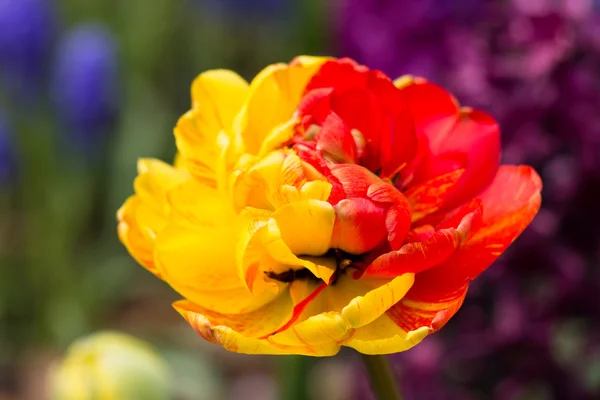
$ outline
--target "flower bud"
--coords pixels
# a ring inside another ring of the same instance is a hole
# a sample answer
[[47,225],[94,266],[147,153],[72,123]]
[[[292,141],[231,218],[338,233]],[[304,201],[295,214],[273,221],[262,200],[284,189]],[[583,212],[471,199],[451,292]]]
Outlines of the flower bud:
[[68,32],[59,44],[53,72],[52,92],[57,111],[70,136],[76,146],[83,147],[92,147],[103,133],[110,127],[116,117],[118,96],[116,47],[113,36],[100,24],[84,24]]
[[102,332],[78,340],[70,346],[65,357],[54,373],[51,380],[53,398],[57,400],[119,399],[138,400],[162,400],[170,398],[169,373],[166,363],[152,348],[142,341],[127,335],[114,332]]

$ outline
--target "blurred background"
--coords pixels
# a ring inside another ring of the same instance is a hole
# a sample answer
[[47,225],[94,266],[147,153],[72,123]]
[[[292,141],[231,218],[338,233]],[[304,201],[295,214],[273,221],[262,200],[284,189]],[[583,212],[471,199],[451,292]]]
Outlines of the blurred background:
[[100,330],[121,330],[151,343],[168,363],[173,381],[173,399],[372,399],[358,357],[349,350],[332,359],[258,357],[231,354],[198,338],[169,305],[178,295],[133,262],[116,238],[115,212],[131,191],[137,157],[155,157],[171,161],[175,150],[171,131],[178,117],[189,108],[189,84],[198,73],[209,68],[232,68],[248,79],[269,63],[288,60],[301,53],[349,56],[394,78],[403,74],[421,75],[450,89],[462,103],[486,110],[501,122],[505,163],[533,164],[544,180],[543,207],[533,224],[497,263],[472,285],[465,305],[443,330],[409,352],[391,356],[406,399],[450,400],[459,399],[599,399],[600,389],[600,0],[133,0],[0,0],[0,400],[47,400],[47,376],[73,339]]

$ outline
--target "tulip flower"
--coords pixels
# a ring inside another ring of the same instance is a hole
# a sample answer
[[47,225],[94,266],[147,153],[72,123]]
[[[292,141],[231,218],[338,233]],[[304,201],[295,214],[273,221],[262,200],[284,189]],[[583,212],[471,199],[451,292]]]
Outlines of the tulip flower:
[[267,66],[249,84],[232,71],[216,70],[201,73],[191,85],[192,106],[173,129],[178,150],[174,165],[151,159],[141,159],[134,193],[118,212],[119,237],[136,260],[186,298],[173,305],[203,338],[238,353],[334,355],[345,345],[365,354],[385,354],[406,351],[440,328],[461,308],[470,283],[496,259],[531,222],[540,206],[541,179],[530,166],[500,164],[500,131],[494,120],[483,112],[460,106],[454,97],[440,87],[421,78],[406,76],[393,81],[382,73],[349,60],[301,56],[289,63]]
[[161,357],[146,343],[127,335],[114,332],[102,332],[78,340],[70,346],[65,357],[53,373],[51,381],[53,398],[63,400],[81,400],[102,398],[111,399],[154,400],[165,400],[171,398],[169,383],[169,374],[167,366]]

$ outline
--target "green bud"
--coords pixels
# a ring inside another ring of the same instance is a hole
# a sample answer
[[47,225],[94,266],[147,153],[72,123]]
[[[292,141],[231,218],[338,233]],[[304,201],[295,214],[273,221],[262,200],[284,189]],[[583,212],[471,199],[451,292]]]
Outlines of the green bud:
[[51,379],[53,399],[58,400],[163,400],[170,399],[170,379],[168,367],[161,357],[146,343],[130,336],[114,332],[101,332],[78,340],[71,345],[65,357],[55,370]]

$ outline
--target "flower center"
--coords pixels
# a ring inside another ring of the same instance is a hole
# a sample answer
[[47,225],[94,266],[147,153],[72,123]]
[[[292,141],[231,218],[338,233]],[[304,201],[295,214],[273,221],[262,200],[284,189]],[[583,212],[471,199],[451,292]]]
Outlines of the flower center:
[[[340,276],[352,269],[360,273],[364,268],[364,257],[361,255],[354,255],[338,249],[331,249],[326,253],[320,257],[303,256],[298,257],[309,259],[321,265],[331,266],[335,269],[328,283],[330,285],[335,285]],[[277,273],[273,271],[264,271],[269,278],[285,283],[290,283],[299,280],[309,280],[322,283],[322,279],[314,275],[309,269],[304,268],[299,270],[292,269],[282,272]]]

